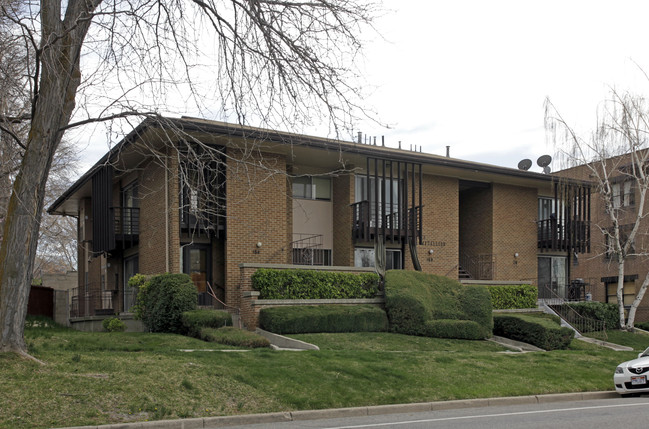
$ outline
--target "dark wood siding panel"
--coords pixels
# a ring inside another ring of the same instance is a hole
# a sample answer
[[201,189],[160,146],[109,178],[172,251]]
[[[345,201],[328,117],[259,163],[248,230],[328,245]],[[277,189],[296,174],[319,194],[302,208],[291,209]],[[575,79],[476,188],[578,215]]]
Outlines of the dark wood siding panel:
[[93,222],[93,252],[98,253],[109,252],[115,248],[115,240],[113,224],[110,214],[110,208],[112,205],[112,192],[113,170],[111,166],[104,166],[92,176],[92,198],[91,203]]

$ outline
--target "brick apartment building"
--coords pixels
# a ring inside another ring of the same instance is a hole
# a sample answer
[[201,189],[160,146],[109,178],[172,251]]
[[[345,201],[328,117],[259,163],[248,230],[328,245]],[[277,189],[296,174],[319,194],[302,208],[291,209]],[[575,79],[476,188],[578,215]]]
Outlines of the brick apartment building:
[[[135,298],[126,281],[135,273],[189,272],[199,289],[199,304],[214,305],[209,289],[228,306],[238,307],[242,301],[240,288],[242,264],[287,264],[350,267],[373,266],[375,241],[385,242],[387,269],[415,269],[454,278],[504,282],[512,281],[551,286],[556,293],[567,295],[572,276],[570,258],[590,250],[589,221],[590,190],[588,182],[562,179],[548,175],[371,144],[339,141],[190,118],[143,121],[52,204],[48,212],[78,218],[79,268],[78,288],[72,314],[79,317],[128,312]],[[190,154],[202,153],[217,146],[219,154],[200,167],[188,161]],[[197,190],[202,183],[209,189],[211,198]]]
[[[591,249],[573,261],[572,268],[573,277],[582,279],[592,294],[593,301],[617,303],[618,266],[605,231],[612,231],[613,223],[606,206],[606,202],[593,183],[593,193],[591,205]],[[638,217],[640,197],[635,178],[631,170],[632,156],[626,155],[608,158],[606,163],[612,195],[613,209],[620,225],[620,232],[623,237],[627,237]],[[623,297],[626,308],[630,307],[649,269],[649,265],[646,257],[649,253],[649,219],[642,218],[631,250],[635,255],[629,256],[625,263]],[[594,181],[591,169],[586,164],[556,172],[555,174],[573,179]],[[636,322],[649,320],[649,301],[645,295],[636,313]],[[644,212],[647,213],[649,203],[645,203]],[[639,157],[646,158],[646,152]],[[596,167],[601,171],[601,164]]]

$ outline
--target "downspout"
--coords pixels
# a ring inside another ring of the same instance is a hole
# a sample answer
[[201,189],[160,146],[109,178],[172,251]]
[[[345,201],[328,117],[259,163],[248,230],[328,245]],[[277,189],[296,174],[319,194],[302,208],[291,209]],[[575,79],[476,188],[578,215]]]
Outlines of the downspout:
[[165,155],[165,243],[165,267],[167,273],[170,273],[169,254],[169,199],[168,190],[169,188],[168,183],[169,179],[168,162],[168,157],[169,156]]

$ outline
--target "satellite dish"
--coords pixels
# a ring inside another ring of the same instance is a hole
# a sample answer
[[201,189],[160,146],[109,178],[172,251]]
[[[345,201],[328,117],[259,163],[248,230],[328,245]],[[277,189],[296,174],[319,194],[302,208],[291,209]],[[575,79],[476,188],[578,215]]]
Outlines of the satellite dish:
[[551,163],[552,159],[550,155],[542,155],[542,156],[538,158],[537,163],[538,166],[544,168],[548,166]]
[[543,173],[545,174],[549,174],[551,172],[551,168],[549,166],[545,166],[544,168],[543,166]]
[[522,159],[518,164],[518,169],[520,170],[527,171],[532,165],[532,161],[529,159]]

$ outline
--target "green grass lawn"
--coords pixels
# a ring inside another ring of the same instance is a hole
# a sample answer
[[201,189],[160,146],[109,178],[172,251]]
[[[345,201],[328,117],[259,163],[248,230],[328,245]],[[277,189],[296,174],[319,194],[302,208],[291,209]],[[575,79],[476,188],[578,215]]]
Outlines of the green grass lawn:
[[[37,428],[76,425],[91,425],[135,421],[385,404],[580,391],[612,390],[612,373],[618,363],[633,358],[649,344],[649,337],[624,333],[616,334],[615,342],[633,345],[635,352],[615,352],[575,340],[569,350],[525,354],[511,353],[491,342],[435,339],[384,333],[324,334],[299,335],[294,337],[319,345],[320,351],[293,352],[258,349],[242,352],[225,351],[233,348],[175,335],[134,333],[83,333],[66,329],[37,327],[25,330],[30,353],[45,362],[45,366],[11,355],[0,355],[0,428]],[[204,350],[189,353],[183,349]]]

